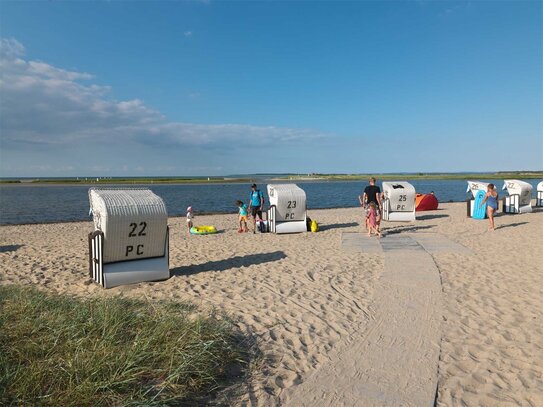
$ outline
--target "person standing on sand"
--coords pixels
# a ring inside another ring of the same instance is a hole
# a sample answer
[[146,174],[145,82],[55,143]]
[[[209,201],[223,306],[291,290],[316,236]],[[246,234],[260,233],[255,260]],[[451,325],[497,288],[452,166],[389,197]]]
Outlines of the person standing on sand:
[[490,223],[489,230],[495,230],[494,216],[498,209],[498,194],[495,188],[494,184],[490,183],[487,187],[487,192],[485,196],[480,205],[480,207],[487,201],[487,213]]
[[248,232],[247,225],[248,210],[247,205],[242,202],[242,201],[239,200],[235,202],[238,207],[239,211],[239,226],[238,233]]
[[186,220],[188,228],[188,232],[190,235],[190,230],[193,226],[193,218],[194,218],[193,214],[193,210],[191,206],[190,205],[187,209]]
[[377,207],[375,203],[374,202],[370,202],[368,206],[368,209],[366,217],[366,222],[368,229],[368,237],[371,237],[373,231],[379,237],[381,237],[381,234],[377,227]]
[[262,192],[257,189],[257,184],[252,184],[251,187],[252,191],[250,195],[249,208],[252,217],[253,227],[253,233],[256,233],[256,216],[258,215],[261,221],[263,220],[262,215],[262,211],[264,204],[264,197]]
[[366,187],[362,195],[358,197],[361,205],[365,210],[366,219],[365,224],[368,230],[368,226],[367,217],[369,206],[372,201],[376,206],[377,213],[376,224],[376,230],[380,232],[381,208],[382,210],[381,197],[381,191],[379,187],[375,185],[377,180],[372,176],[369,180],[369,186]]

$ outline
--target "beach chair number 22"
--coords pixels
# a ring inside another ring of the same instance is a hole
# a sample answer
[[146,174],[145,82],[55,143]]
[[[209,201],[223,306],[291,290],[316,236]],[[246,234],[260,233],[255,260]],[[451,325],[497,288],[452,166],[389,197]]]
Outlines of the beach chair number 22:
[[[146,236],[145,230],[147,225],[147,222],[140,222],[139,225],[137,223],[130,223],[130,227],[131,229],[127,237],[133,237]],[[136,247],[136,255],[143,255],[143,249],[144,245],[139,243]],[[134,245],[127,245],[126,248],[125,256],[128,257],[130,253],[134,252]],[[139,231],[137,230],[139,226]]]
[[[296,208],[296,201],[287,201],[287,207],[288,209],[292,209]],[[286,219],[294,219],[294,213],[286,213],[285,218]]]

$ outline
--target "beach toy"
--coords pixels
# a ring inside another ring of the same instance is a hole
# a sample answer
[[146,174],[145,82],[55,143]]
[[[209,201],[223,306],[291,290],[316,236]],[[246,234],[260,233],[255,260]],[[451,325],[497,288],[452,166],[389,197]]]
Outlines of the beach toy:
[[89,192],[90,210],[93,216],[94,226],[94,232],[89,234],[89,255],[90,259],[89,274],[94,281],[106,288],[146,281],[164,280],[170,277],[169,268],[169,232],[167,224],[167,212],[163,200],[148,189],[113,189],[91,188]]
[[536,205],[538,207],[543,207],[543,181],[541,181],[537,186]]
[[473,212],[472,217],[474,219],[485,219],[487,210],[486,211],[487,206],[486,202],[482,203],[487,192],[479,190],[476,194],[475,197],[473,208]]
[[439,204],[437,199],[434,194],[416,194],[416,198],[415,211],[424,211],[437,210]]
[[201,235],[213,234],[217,233],[215,226],[195,226],[190,229],[190,234]]
[[518,180],[505,180],[502,190],[507,190],[509,195],[502,199],[502,204],[503,212],[511,214],[526,213],[532,212],[531,197],[532,185],[526,182]]
[[416,190],[410,183],[403,181],[398,181],[396,182],[382,182],[384,197],[382,204],[383,210],[382,219],[388,221],[415,221],[416,217],[415,210]]
[[270,207],[267,213],[269,224],[269,231],[280,234],[285,233],[290,233],[307,232],[306,197],[305,191],[295,184],[269,184],[267,187],[268,194],[270,201]]
[[311,227],[310,225],[311,232],[316,233],[314,232],[318,232],[319,228],[318,227],[318,223],[314,220],[311,221]]

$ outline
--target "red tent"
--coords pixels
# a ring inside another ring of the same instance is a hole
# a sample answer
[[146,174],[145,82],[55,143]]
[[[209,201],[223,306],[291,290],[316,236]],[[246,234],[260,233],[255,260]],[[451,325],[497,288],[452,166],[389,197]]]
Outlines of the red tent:
[[416,211],[425,211],[434,210],[438,209],[438,201],[434,194],[417,194],[416,197]]

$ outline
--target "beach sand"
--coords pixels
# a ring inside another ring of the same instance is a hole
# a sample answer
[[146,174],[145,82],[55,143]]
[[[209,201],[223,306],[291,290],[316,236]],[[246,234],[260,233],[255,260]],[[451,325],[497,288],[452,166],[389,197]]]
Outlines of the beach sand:
[[[80,296],[128,296],[153,300],[167,299],[193,302],[204,309],[215,308],[228,313],[244,333],[254,337],[264,359],[237,405],[297,405],[290,399],[301,383],[318,385],[319,372],[335,364],[338,352],[348,352],[353,340],[367,331],[379,313],[374,304],[382,303],[382,292],[376,289],[385,269],[383,253],[346,250],[342,245],[342,235],[362,231],[362,214],[359,208],[309,210],[309,216],[319,222],[320,232],[288,235],[237,233],[237,215],[196,216],[195,225],[215,225],[222,233],[205,236],[188,236],[184,218],[170,218],[170,266],[173,276],[167,281],[137,284],[105,290],[88,280],[88,233],[92,231],[92,222],[6,226],[0,227],[0,284],[31,285],[47,291]],[[439,211],[419,213],[416,223],[382,223],[389,236],[408,236],[427,240],[439,237],[466,248],[465,252],[432,251],[431,256],[441,280],[441,337],[437,361],[438,405],[543,406],[543,242],[542,237],[543,213],[501,216],[496,219],[497,231],[487,231],[487,221],[476,221],[465,217],[465,203],[441,204]],[[396,367],[390,366],[391,378]]]

